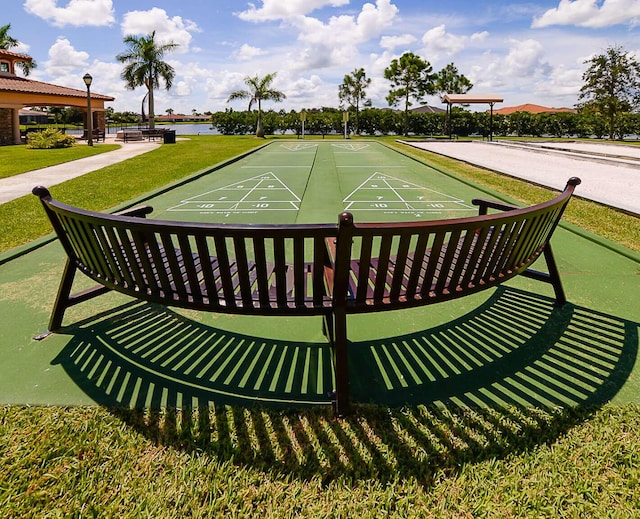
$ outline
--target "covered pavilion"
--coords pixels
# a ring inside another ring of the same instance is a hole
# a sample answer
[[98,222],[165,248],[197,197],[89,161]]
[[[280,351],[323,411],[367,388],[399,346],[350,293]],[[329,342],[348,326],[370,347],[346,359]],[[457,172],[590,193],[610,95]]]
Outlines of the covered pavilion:
[[490,104],[490,117],[489,140],[492,140],[493,132],[493,107],[495,103],[500,103],[504,101],[503,97],[493,94],[445,94],[441,99],[443,103],[447,104],[447,114],[449,125],[450,139],[452,136],[451,109],[453,104]]
[[[60,86],[20,77],[15,74],[15,65],[33,59],[29,56],[0,49],[0,145],[21,143],[19,112],[22,108],[30,106],[69,106],[77,108],[85,112],[85,120],[84,125],[87,129],[87,114],[88,110],[87,91]],[[104,130],[106,121],[105,114],[105,102],[112,101],[116,98],[91,92],[91,106],[92,128]]]

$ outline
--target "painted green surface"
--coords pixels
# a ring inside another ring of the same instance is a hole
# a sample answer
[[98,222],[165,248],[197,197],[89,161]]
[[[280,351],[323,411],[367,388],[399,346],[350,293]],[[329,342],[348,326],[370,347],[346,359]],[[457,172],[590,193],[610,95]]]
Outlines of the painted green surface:
[[[640,262],[610,250],[597,236],[588,239],[563,227],[554,235],[553,246],[570,303],[561,309],[553,309],[550,286],[519,277],[501,288],[435,306],[350,318],[352,398],[357,402],[402,403],[514,404],[548,406],[638,401],[640,381],[636,360],[638,351]],[[332,387],[331,358],[319,318],[255,318],[173,310],[134,301],[113,293],[69,309],[62,332],[37,342],[31,338],[45,329],[65,258],[56,242],[0,266],[0,355],[0,403],[73,405],[93,402],[131,406],[200,405],[208,402],[276,405],[328,404],[326,394]],[[341,211],[351,209],[357,220],[382,221],[474,215],[470,200],[487,194],[375,143],[290,142],[275,142],[264,149],[150,200],[156,218],[222,222],[334,222]]]

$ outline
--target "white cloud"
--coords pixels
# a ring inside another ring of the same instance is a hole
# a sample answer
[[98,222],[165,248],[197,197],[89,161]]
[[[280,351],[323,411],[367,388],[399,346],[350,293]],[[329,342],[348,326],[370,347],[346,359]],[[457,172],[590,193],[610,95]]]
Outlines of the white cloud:
[[298,70],[307,70],[335,65],[345,65],[358,56],[358,45],[378,37],[385,28],[392,25],[399,9],[388,0],[376,0],[376,4],[365,3],[357,17],[345,15],[331,17],[327,23],[313,17],[301,17],[291,20],[299,31],[298,40],[303,42],[307,45],[300,53],[301,59],[296,63]]
[[552,68],[548,62],[543,58],[543,47],[541,43],[532,39],[528,39],[523,41],[515,40],[510,40],[510,44],[511,48],[504,62],[505,66],[504,74],[520,78],[528,78],[541,75],[549,74]]
[[470,38],[472,42],[477,43],[486,41],[490,34],[488,31],[483,31],[481,32],[472,34],[471,38]]
[[76,70],[87,68],[88,64],[89,54],[83,51],[77,51],[69,41],[65,38],[59,37],[55,43],[49,48],[49,60],[44,63],[47,73],[54,77],[58,77],[66,75]]
[[299,16],[303,16],[315,10],[329,6],[336,7],[349,4],[349,0],[262,0],[262,7],[258,7],[254,4],[250,3],[250,9],[235,14],[242,20],[254,22],[260,22],[276,20],[284,20]]
[[112,0],[69,0],[67,7],[58,7],[58,0],[26,0],[24,4],[25,11],[46,20],[50,20],[53,25],[62,27],[66,25],[79,26],[107,26],[113,24],[115,20]]
[[233,55],[240,61],[248,61],[266,53],[261,49],[247,44],[243,44]]
[[392,50],[398,47],[406,47],[416,41],[416,37],[410,34],[405,34],[398,36],[383,36],[380,41],[380,46],[385,49]]
[[185,53],[193,50],[189,48],[192,38],[191,32],[199,32],[200,30],[195,22],[183,18],[179,16],[169,17],[164,9],[155,7],[147,11],[131,11],[125,14],[121,25],[122,35],[145,35],[150,33],[155,30],[157,41],[166,43],[171,41],[179,45],[174,51],[178,53]]
[[427,56],[430,61],[435,60],[442,55],[451,56],[459,53],[464,49],[468,37],[462,36],[458,36],[446,32],[446,25],[441,25],[427,31],[421,39],[425,46],[423,53]]
[[596,28],[628,23],[632,25],[637,24],[640,17],[640,0],[560,0],[558,7],[547,10],[541,17],[535,17],[531,27],[538,28],[554,25],[573,25]]

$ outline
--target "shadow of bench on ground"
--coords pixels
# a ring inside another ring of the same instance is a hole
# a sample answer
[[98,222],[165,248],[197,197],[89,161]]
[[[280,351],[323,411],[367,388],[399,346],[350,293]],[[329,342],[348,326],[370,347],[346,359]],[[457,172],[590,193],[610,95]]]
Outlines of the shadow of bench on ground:
[[348,418],[336,421],[325,394],[332,386],[329,349],[325,343],[287,343],[227,332],[195,322],[166,308],[138,302],[126,305],[61,330],[72,338],[55,360],[88,395],[155,442],[181,449],[194,450],[222,460],[303,479],[320,476],[324,482],[343,476],[353,479],[414,478],[429,487],[440,470],[458,471],[461,466],[529,449],[533,445],[550,442],[591,416],[594,409],[611,399],[627,380],[637,355],[639,324],[569,304],[558,310],[550,298],[512,288],[499,288],[483,305],[467,315],[437,327],[402,336],[350,345],[350,365],[356,368],[351,379],[356,412]]

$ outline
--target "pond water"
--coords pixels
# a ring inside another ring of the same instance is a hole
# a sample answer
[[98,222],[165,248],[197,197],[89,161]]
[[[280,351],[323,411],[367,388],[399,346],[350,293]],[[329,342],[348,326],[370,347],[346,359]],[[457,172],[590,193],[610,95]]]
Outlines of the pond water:
[[[193,124],[156,124],[157,128],[162,129],[175,130],[177,135],[220,134],[217,130],[211,128],[211,123],[195,123]],[[118,130],[122,127],[119,125],[112,124],[106,128],[106,134],[116,134]],[[73,135],[83,135],[83,129],[66,129],[66,133]],[[137,126],[132,126],[131,129],[137,129]]]

